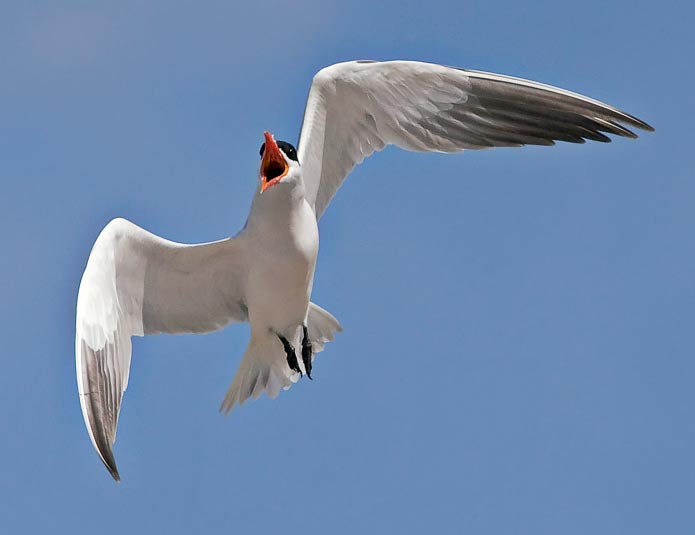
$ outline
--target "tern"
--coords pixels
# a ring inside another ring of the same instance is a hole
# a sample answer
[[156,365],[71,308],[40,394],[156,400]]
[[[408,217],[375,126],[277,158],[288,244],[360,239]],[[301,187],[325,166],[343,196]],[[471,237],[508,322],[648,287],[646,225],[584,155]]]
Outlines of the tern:
[[131,359],[131,337],[163,333],[209,333],[234,322],[250,322],[250,342],[219,410],[225,412],[265,392],[272,399],[303,376],[311,377],[313,359],[342,327],[333,315],[310,301],[319,243],[318,221],[350,171],[370,155],[390,145],[413,151],[450,153],[496,147],[516,147],[526,145],[553,145],[555,141],[582,143],[586,140],[611,141],[607,134],[637,138],[628,127],[654,131],[648,124],[611,106],[572,92],[520,78],[414,61],[352,61],[325,67],[313,77],[297,148],[265,132],[256,189],[245,226],[234,236],[220,241],[190,245],[165,240],[120,217],[108,223],[93,245],[79,288],[76,317],[76,369],[80,403],[89,436],[100,457],[114,479],[120,481],[113,450],[122,398],[127,386]]

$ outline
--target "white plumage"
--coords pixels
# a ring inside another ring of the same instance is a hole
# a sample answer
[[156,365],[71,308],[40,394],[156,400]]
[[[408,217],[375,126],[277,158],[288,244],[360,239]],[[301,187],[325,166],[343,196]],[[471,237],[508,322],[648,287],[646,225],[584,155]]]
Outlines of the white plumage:
[[[653,131],[649,125],[612,107],[568,91],[517,78],[412,61],[371,62],[359,61],[328,66],[315,76],[309,93],[297,155],[267,134],[257,190],[246,226],[233,238],[205,244],[185,245],[162,239],[125,220],[116,218],[103,229],[92,249],[79,289],[76,326],[76,367],[81,406],[91,440],[115,480],[119,477],[112,451],[122,396],[127,386],[131,355],[131,337],[157,333],[203,333],[217,330],[232,322],[250,321],[252,338],[220,409],[225,411],[265,392],[272,398],[310,370],[312,358],[342,328],[332,315],[309,301],[319,243],[317,222],[350,171],[368,156],[390,144],[414,151],[447,152],[527,144],[552,145],[557,140],[580,143],[586,140],[611,141],[605,134],[636,137],[625,125]],[[302,358],[293,366],[290,355],[301,352]]]

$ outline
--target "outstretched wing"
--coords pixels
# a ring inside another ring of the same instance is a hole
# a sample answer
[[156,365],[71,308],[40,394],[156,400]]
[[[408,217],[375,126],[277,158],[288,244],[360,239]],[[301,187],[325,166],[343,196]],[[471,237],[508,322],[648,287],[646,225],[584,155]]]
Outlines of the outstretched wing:
[[652,127],[636,118],[595,100],[558,88],[518,78],[413,61],[354,61],[328,66],[315,75],[310,91],[301,132],[298,154],[309,199],[313,202],[318,220],[350,171],[368,156],[390,144],[415,151],[457,152],[467,149],[530,145],[553,145],[555,140],[582,143],[587,139],[608,142],[607,133],[634,138],[638,137],[623,125],[653,131]]
[[165,240],[123,219],[115,219],[105,227],[94,244],[79,289],[76,323],[76,369],[81,407],[90,438],[101,458],[115,479],[119,479],[112,448],[114,442],[122,396],[127,386],[131,359],[131,336],[160,333],[202,333],[216,330],[233,321],[246,321],[247,312],[241,298],[239,274],[243,272],[243,252],[238,240],[230,239],[199,245],[185,245]]

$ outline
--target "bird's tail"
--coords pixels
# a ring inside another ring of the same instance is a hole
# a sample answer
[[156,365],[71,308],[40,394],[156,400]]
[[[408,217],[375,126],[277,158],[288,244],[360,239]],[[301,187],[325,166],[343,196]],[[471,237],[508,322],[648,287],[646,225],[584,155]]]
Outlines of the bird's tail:
[[312,344],[314,355],[323,350],[326,343],[334,340],[335,332],[342,332],[342,327],[336,318],[330,313],[312,302],[309,306],[308,318],[307,319],[308,335]]
[[[291,370],[287,362],[286,353],[278,337],[270,334],[258,336],[252,333],[251,340],[240,365],[220,407],[220,411],[227,413],[237,404],[241,405],[249,398],[257,399],[264,391],[272,399],[276,398],[281,389],[289,389],[291,385],[299,379],[300,374]],[[310,303],[307,321],[308,336],[312,343],[313,354],[312,361],[316,353],[323,350],[326,343],[334,339],[334,333],[342,331],[342,327],[334,316],[317,305]]]

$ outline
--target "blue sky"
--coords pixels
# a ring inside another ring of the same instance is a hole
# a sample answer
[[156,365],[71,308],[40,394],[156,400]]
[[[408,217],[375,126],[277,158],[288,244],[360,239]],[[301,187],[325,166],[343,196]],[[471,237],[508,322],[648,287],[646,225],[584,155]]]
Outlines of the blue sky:
[[[527,533],[540,534],[692,533],[695,526],[694,418],[695,181],[689,122],[693,116],[692,7],[668,2],[476,2],[416,1],[286,3],[269,0],[254,7],[225,2],[4,2],[0,10],[0,209],[5,253],[0,268],[4,348],[1,358],[0,522],[6,532],[195,533]],[[274,401],[261,398],[224,418],[216,411],[247,344],[248,327],[236,325],[214,335],[138,338],[115,450],[123,482],[116,486],[97,458],[82,423],[74,376],[74,309],[80,277],[95,236],[109,219],[121,215],[162,236],[184,242],[210,241],[235,233],[244,222],[254,187],[263,130],[295,142],[311,77],[323,65],[354,58],[424,60],[521,76],[569,88],[618,106],[656,126],[657,132],[635,141],[472,152],[457,156],[410,154],[389,148],[358,167],[321,222],[321,247],[313,299],[339,317],[346,331],[315,362],[314,382],[303,381]]]

